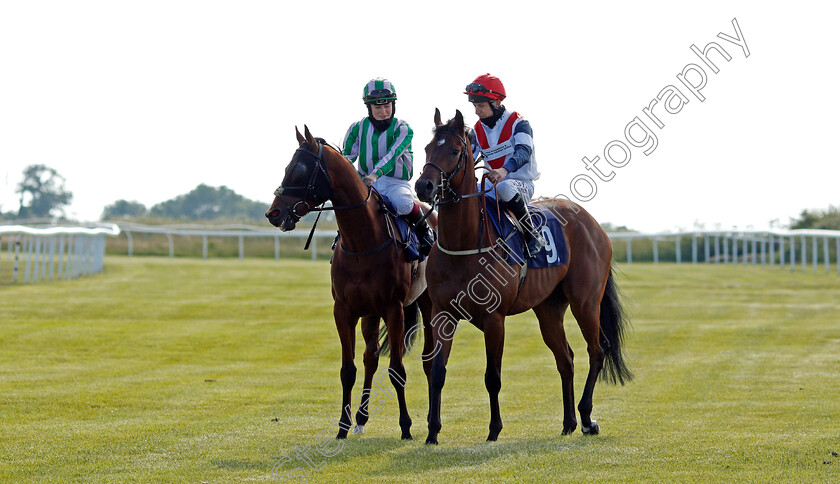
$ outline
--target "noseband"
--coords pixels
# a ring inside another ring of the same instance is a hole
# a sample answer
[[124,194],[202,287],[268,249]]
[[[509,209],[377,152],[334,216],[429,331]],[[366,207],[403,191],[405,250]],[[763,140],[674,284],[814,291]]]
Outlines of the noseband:
[[[470,145],[464,137],[460,135],[456,135],[463,145],[460,151],[457,165],[452,172],[448,173],[441,167],[437,164],[431,161],[427,161],[424,166],[432,166],[440,172],[441,181],[438,187],[438,192],[442,197],[445,192],[449,193],[452,197],[451,201],[456,202],[465,197],[459,194],[454,190],[460,187],[464,180],[462,178],[458,185],[453,187],[451,181],[460,171],[464,169],[467,157],[467,151]],[[441,201],[439,204],[445,202]]]

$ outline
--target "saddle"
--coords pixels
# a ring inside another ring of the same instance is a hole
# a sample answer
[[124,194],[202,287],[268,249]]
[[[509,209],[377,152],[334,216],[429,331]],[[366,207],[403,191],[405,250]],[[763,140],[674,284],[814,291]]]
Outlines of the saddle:
[[568,252],[560,221],[548,210],[538,205],[528,204],[528,210],[531,216],[534,227],[540,232],[546,243],[534,257],[528,258],[525,253],[525,240],[515,216],[506,210],[498,210],[496,203],[487,203],[487,215],[502,240],[501,247],[506,254],[508,264],[516,264],[530,268],[542,268],[568,264]]
[[413,225],[402,216],[398,215],[391,202],[388,198],[382,195],[377,191],[373,190],[381,201],[382,211],[394,221],[394,227],[399,234],[399,238],[395,237],[395,243],[402,247],[407,261],[411,262],[415,261],[422,262],[427,257],[419,250],[420,240],[412,229]]

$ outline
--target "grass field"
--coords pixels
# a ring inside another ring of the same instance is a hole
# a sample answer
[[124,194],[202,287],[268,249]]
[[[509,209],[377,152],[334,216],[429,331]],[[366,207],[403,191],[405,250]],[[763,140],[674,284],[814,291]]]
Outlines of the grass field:
[[[485,443],[490,413],[483,378],[485,364],[482,334],[468,324],[457,334],[444,391],[440,447],[424,446],[427,387],[420,362],[407,355],[407,395],[415,441],[400,441],[395,399],[382,392],[382,409],[371,418],[364,435],[322,442],[330,458],[314,451],[321,436],[334,433],[340,409],[339,344],[332,321],[328,263],[296,260],[214,260],[108,257],[104,274],[72,281],[0,288],[0,482],[239,482],[308,477],[310,482],[634,482],[840,482],[840,278],[836,275],[792,273],[771,268],[633,264],[623,266],[618,280],[634,323],[626,349],[637,380],[624,387],[597,385],[593,416],[601,425],[600,436],[561,435],[560,379],[531,312],[508,319],[501,399],[504,428],[497,443]],[[580,395],[587,366],[583,341],[570,315],[565,324],[577,357],[576,398]],[[357,342],[358,379],[354,397],[354,412],[361,386],[361,342]]]

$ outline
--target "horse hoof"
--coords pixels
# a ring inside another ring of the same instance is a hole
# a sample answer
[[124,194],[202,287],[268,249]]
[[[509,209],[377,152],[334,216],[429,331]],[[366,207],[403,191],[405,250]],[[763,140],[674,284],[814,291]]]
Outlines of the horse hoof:
[[401,437],[402,440],[413,440],[413,438],[410,433],[403,433]]
[[595,435],[599,434],[600,429],[599,426],[596,421],[592,420],[590,427],[582,427],[582,433],[586,435]]
[[428,436],[425,442],[426,445],[438,445],[438,441],[437,438],[430,435],[431,436]]
[[564,426],[564,428],[562,432],[562,435],[569,435],[573,433],[576,429],[576,425],[572,425],[574,426]]
[[354,427],[353,432],[353,434],[363,434],[364,432],[364,426],[362,425],[358,425],[358,424]]
[[346,439],[348,434],[347,430],[341,429],[338,433],[336,437],[336,439]]

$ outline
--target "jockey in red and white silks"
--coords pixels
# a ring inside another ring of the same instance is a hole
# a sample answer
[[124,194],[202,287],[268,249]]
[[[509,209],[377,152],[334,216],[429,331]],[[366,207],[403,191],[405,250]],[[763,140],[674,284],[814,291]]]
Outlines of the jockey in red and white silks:
[[[484,153],[484,166],[489,170],[504,168],[508,173],[498,184],[496,190],[501,201],[510,201],[518,191],[525,200],[531,200],[534,192],[534,181],[540,177],[536,162],[532,132],[529,122],[516,113],[506,110],[504,106],[500,106],[501,114],[491,128],[481,120],[476,123],[470,137],[474,157]],[[492,191],[487,194],[495,199],[496,193]],[[488,181],[483,189],[489,189],[491,185]]]
[[501,80],[487,73],[476,78],[472,83],[468,84],[465,91],[474,107],[479,120],[470,134],[470,140],[474,156],[484,154],[484,166],[490,170],[483,190],[489,190],[492,186],[492,182],[497,182],[495,191],[489,191],[487,195],[495,198],[497,193],[499,201],[516,216],[519,221],[526,240],[529,256],[534,256],[545,243],[540,234],[534,229],[527,205],[534,193],[534,181],[540,176],[536,163],[532,131],[529,123],[517,113],[506,110],[501,102],[507,96]]

